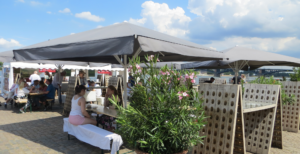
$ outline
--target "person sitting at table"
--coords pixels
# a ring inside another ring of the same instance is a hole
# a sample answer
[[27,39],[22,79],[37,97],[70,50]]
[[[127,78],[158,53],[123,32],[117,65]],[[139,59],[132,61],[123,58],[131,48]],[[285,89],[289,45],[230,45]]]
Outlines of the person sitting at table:
[[[39,84],[39,91],[45,92],[46,91],[48,86],[43,82],[45,81],[40,81]],[[50,80],[51,80],[51,79],[50,78]]]
[[44,111],[45,109],[46,111],[49,105],[48,102],[45,101],[48,99],[53,99],[54,101],[55,97],[55,89],[53,85],[52,84],[52,80],[48,79],[47,79],[46,83],[48,86],[45,92],[40,92],[46,94],[40,98],[40,103],[44,103],[43,104],[45,107]]
[[[117,90],[113,85],[109,85],[111,86],[108,86],[107,91],[105,97],[104,103],[104,107],[108,107],[110,109],[115,109],[115,105],[112,104],[109,100],[109,98],[113,99],[113,97],[117,98],[117,102],[119,105],[120,99],[118,97]],[[98,121],[102,126],[106,126],[107,129],[113,129],[112,124],[115,120],[116,118],[105,115],[101,115],[103,116],[99,117]]]
[[[25,106],[20,109],[20,112],[23,113],[24,113],[24,109],[28,109],[26,108],[30,107],[31,102],[32,101],[34,105],[33,104],[34,109],[38,109],[40,103],[39,102],[40,97],[38,96],[36,96],[30,101],[29,99]],[[39,92],[45,92],[47,89],[47,87],[43,81],[40,81],[39,84]],[[32,89],[35,88],[37,87],[32,87],[34,88],[31,88],[30,93],[31,93],[36,89]]]
[[25,92],[23,91],[26,91],[26,93],[30,92],[26,89],[24,88],[29,86],[27,85],[28,84],[24,82],[24,78],[20,78],[14,86],[15,87],[12,87],[10,92],[12,92],[8,95],[10,95],[7,99],[5,103],[5,108],[7,108],[7,103],[11,101],[12,99],[23,98],[25,97]]
[[34,84],[29,85],[31,86],[30,93],[32,93],[34,91],[38,90],[40,88],[39,84],[39,80],[36,80],[32,83]]
[[[9,90],[9,92],[6,98],[4,99],[6,100],[5,105],[6,103],[5,107],[7,107],[7,103],[13,99],[14,93],[14,89],[18,82],[18,81],[14,84],[13,84]],[[0,106],[2,106],[1,103],[0,101]]]
[[85,95],[86,87],[82,85],[78,85],[80,86],[76,86],[75,90],[75,94],[72,99],[71,104],[71,111],[69,117],[69,122],[72,124],[76,126],[78,125],[91,124],[96,125],[97,123],[97,121],[93,119],[91,119],[91,117],[86,110],[86,101],[84,97],[83,96]]

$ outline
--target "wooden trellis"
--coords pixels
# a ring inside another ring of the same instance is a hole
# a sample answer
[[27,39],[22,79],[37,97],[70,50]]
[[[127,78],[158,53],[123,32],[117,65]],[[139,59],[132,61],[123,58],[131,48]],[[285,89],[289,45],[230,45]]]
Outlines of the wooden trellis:
[[214,82],[216,84],[226,84],[226,79],[220,78],[216,78]]
[[239,153],[245,153],[245,147],[243,123],[243,118],[241,100],[242,99],[241,92],[241,87],[238,85],[229,85],[207,84],[201,83],[200,85],[199,92],[202,96],[204,101],[203,104],[205,111],[206,116],[210,117],[206,119],[208,124],[198,133],[202,136],[206,136],[203,142],[205,144],[200,144],[194,147],[193,154],[217,154],[222,153],[226,154]]
[[284,81],[286,82],[282,82],[283,86],[283,89],[288,96],[295,95],[295,97],[296,101],[292,104],[288,104],[282,105],[282,123],[283,131],[288,131],[298,133],[299,129],[300,102],[300,82],[288,81]]
[[203,82],[210,80],[210,78],[199,78],[199,84],[201,83],[205,83]]
[[63,115],[65,116],[69,116],[69,114],[71,110],[71,102],[73,97],[75,93],[75,89],[77,81],[79,80],[78,77],[70,77],[69,80],[68,85],[68,89],[66,95],[66,99],[64,104]]
[[[245,84],[245,88],[243,100],[243,109],[245,126],[245,130],[246,150],[249,152],[261,154],[266,154],[270,152],[271,145],[275,147],[282,148],[282,134],[281,121],[280,123],[281,118],[280,99],[281,99],[280,94],[280,85],[252,84]],[[277,111],[278,106],[279,110]]]

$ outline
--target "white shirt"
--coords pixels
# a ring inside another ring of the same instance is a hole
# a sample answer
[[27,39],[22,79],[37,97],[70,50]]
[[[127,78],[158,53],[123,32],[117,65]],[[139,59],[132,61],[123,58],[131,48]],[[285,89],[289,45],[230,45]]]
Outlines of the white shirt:
[[72,103],[71,106],[71,110],[70,115],[78,115],[82,117],[84,117],[81,111],[81,106],[78,105],[78,102],[81,97],[79,97],[76,99],[75,100],[73,96],[71,103]]
[[29,78],[30,81],[31,79],[31,84],[33,84],[35,80],[39,80],[40,81],[41,80],[40,76],[36,74],[32,74]]
[[55,88],[59,88],[58,84],[60,84],[61,86],[62,82],[63,76],[60,76],[60,78],[58,73],[56,73],[54,77],[53,76],[53,80],[52,83]]

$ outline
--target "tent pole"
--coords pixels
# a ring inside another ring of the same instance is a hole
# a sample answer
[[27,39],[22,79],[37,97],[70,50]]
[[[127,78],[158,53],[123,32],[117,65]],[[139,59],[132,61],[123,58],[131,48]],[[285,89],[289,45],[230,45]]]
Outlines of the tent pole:
[[237,76],[238,72],[238,62],[236,62],[235,67],[235,84],[237,84],[237,80],[239,80],[237,78],[238,74]]
[[127,60],[127,55],[124,55],[124,75],[123,84],[124,92],[123,96],[125,97],[123,99],[124,103],[126,109],[127,107],[127,70],[128,72],[127,67],[128,67]]

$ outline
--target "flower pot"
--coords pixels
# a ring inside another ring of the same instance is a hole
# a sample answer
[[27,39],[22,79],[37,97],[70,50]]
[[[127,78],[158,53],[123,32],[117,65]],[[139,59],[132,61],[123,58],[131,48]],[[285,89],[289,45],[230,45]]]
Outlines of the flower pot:
[[[148,154],[150,153],[143,152],[137,149],[135,149],[136,154]],[[188,150],[184,150],[184,151],[177,153],[173,153],[176,154],[187,154],[188,152]]]

